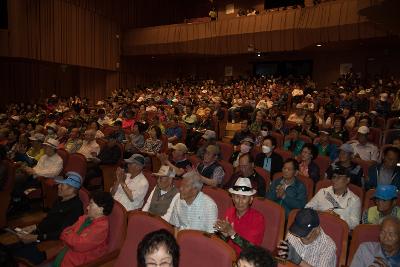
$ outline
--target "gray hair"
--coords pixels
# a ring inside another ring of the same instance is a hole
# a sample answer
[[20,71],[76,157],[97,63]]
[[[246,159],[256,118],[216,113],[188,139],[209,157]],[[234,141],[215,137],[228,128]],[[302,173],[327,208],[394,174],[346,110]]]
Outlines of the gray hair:
[[199,191],[201,191],[202,187],[203,187],[203,183],[200,178],[199,174],[195,171],[191,171],[189,172],[188,172],[182,176],[184,178],[182,179],[187,179],[191,181],[192,183],[192,187]]
[[390,221],[397,225],[399,233],[400,236],[400,220],[399,218],[392,215],[388,215],[390,216],[387,216],[382,220],[381,225],[382,226],[384,222],[389,221]]

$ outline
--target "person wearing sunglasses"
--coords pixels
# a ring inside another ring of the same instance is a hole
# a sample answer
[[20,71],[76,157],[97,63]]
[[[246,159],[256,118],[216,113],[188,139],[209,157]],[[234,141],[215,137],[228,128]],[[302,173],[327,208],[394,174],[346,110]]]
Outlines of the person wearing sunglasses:
[[251,207],[254,195],[258,192],[253,188],[249,178],[238,178],[235,184],[228,190],[231,194],[232,199],[234,206],[227,210],[223,219],[218,219],[213,228],[218,232],[218,235],[230,245],[236,252],[238,254],[245,248],[256,245],[260,245],[263,240],[265,229],[265,223],[264,216],[259,212]]

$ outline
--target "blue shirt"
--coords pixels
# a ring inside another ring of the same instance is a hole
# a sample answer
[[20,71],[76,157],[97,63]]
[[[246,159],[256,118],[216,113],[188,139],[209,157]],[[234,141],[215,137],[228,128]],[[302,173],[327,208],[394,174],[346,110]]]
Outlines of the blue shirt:
[[277,203],[282,206],[285,210],[286,218],[292,209],[299,209],[304,207],[307,201],[307,196],[305,184],[296,178],[292,184],[286,187],[285,192],[286,194],[284,198],[278,198],[276,194],[276,189],[279,185],[283,184],[283,178],[279,178],[272,181],[271,185],[266,197],[267,198]]
[[167,128],[165,132],[165,133],[168,137],[172,137],[176,136],[179,139],[181,139],[182,135],[182,129],[178,126],[177,126],[173,128]]

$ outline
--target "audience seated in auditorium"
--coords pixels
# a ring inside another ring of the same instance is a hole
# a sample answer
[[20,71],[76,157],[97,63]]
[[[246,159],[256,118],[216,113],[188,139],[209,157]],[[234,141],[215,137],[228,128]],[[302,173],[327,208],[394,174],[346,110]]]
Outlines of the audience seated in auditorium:
[[60,174],[62,170],[63,166],[63,160],[56,152],[59,144],[57,140],[50,138],[43,143],[44,155],[38,160],[37,164],[33,167],[22,165],[20,169],[24,172],[20,175],[16,176],[16,180],[14,186],[14,195],[17,199],[23,197],[23,193],[26,189],[30,189],[32,187],[36,187],[41,183],[35,178],[39,177],[54,178]]
[[316,124],[316,118],[313,113],[307,112],[304,117],[303,123],[302,124],[302,128],[301,135],[304,135],[309,137],[313,139],[314,138],[318,136],[318,132],[319,130],[317,125]]
[[222,184],[225,173],[223,167],[217,162],[220,152],[219,146],[214,145],[209,145],[206,149],[203,160],[196,168],[197,172],[199,173],[199,177],[202,183],[212,186],[221,186]]
[[175,177],[175,170],[169,166],[164,165],[160,167],[158,172],[152,174],[158,177],[156,185],[150,194],[145,204],[142,209],[143,210],[162,217],[164,220],[169,221],[171,216],[173,207],[174,207],[175,203],[180,196],[178,189],[174,185],[173,181]]
[[207,147],[211,145],[216,145],[217,138],[216,133],[215,131],[211,130],[206,130],[201,136],[200,140],[197,141],[199,142],[193,142],[189,141],[190,139],[187,140],[187,144],[189,145],[189,150],[192,151],[196,151],[196,156],[200,158],[200,159],[204,159],[204,156],[206,152]]
[[289,133],[288,138],[284,143],[284,149],[289,151],[293,153],[294,156],[296,156],[300,154],[305,143],[303,140],[299,139],[302,128],[301,126],[296,126],[290,129],[290,135]]
[[304,266],[331,267],[336,266],[336,246],[334,242],[324,231],[320,226],[320,220],[317,212],[311,209],[301,209],[297,214],[293,223],[289,228],[286,241],[280,241],[278,248],[278,255],[283,258],[297,265]]
[[93,158],[97,157],[100,151],[100,147],[96,140],[95,141],[96,132],[94,129],[90,129],[85,131],[84,135],[84,139],[81,147],[78,149],[77,153],[83,154],[87,160],[91,160]]
[[289,133],[289,129],[285,126],[285,116],[283,115],[276,115],[274,122],[275,120],[275,122],[273,126],[273,131],[280,134],[284,136],[288,134]]
[[400,218],[392,217],[388,216],[382,221],[381,226],[379,237],[379,242],[365,242],[360,245],[357,250],[355,254],[351,263],[350,267],[380,266],[384,266],[391,267],[399,266],[400,258]]
[[299,163],[299,174],[311,178],[316,184],[320,179],[320,169],[318,165],[314,162],[318,155],[318,151],[316,147],[312,144],[310,143],[306,143],[302,148],[301,152],[297,158],[297,159]]
[[397,204],[397,197],[398,199],[397,188],[393,185],[378,185],[374,194],[373,199],[375,200],[376,206],[369,207],[363,214],[362,219],[362,224],[380,224],[384,218],[389,217],[387,216],[392,216],[396,217],[400,219],[400,208]]
[[264,216],[262,214],[251,207],[253,196],[258,192],[253,188],[249,178],[241,178],[241,176],[229,190],[228,190],[231,195],[234,206],[225,211],[224,218],[218,219],[214,227],[217,232],[219,233],[221,238],[223,239],[239,254],[241,250],[254,245],[260,245],[263,239],[265,228]]
[[378,161],[379,153],[379,151],[377,147],[373,144],[369,142],[368,141],[368,135],[370,131],[368,127],[366,126],[362,126],[358,128],[357,133],[357,138],[356,140],[352,140],[347,143],[349,143],[353,146],[355,157],[365,161],[376,162]]
[[242,140],[238,151],[233,152],[229,161],[233,166],[235,168],[239,167],[239,159],[241,155],[248,153],[251,151],[254,145],[254,141],[252,138],[248,137],[247,137]]
[[299,163],[294,159],[290,158],[285,161],[283,165],[282,171],[283,175],[281,178],[274,179],[272,182],[266,197],[282,206],[285,210],[285,214],[287,218],[287,216],[291,210],[296,209],[303,208],[306,203],[307,197],[306,187],[297,177],[299,169]]
[[145,159],[142,155],[138,154],[134,154],[129,158],[124,160],[127,166],[124,170],[120,168],[117,168],[116,173],[116,179],[111,189],[111,194],[113,195],[114,199],[121,203],[125,208],[128,211],[139,209],[143,206],[144,200],[145,197],[149,188],[149,184],[148,181],[142,172],[145,164]]
[[349,144],[344,144],[340,146],[339,150],[339,154],[338,159],[331,163],[326,172],[326,178],[331,179],[332,179],[334,170],[338,168],[346,168],[346,170],[350,178],[350,183],[361,187],[362,186],[362,182],[363,170],[360,165],[357,164],[352,161],[353,157],[354,151],[353,147]]
[[172,143],[176,142],[181,141],[182,135],[182,130],[178,125],[178,119],[177,117],[173,117],[170,121],[169,127],[166,129],[165,134],[167,135],[169,144],[170,143]]
[[240,145],[241,141],[247,137],[254,139],[254,135],[251,132],[249,126],[249,122],[246,120],[244,120],[240,122],[241,129],[238,131],[236,131],[232,139],[231,138],[231,143],[236,146],[239,145]]
[[173,207],[172,214],[169,222],[176,227],[177,230],[183,230],[188,229],[199,230],[211,233],[213,233],[214,229],[213,227],[217,219],[218,213],[218,208],[215,202],[208,196],[201,191],[203,184],[197,172],[192,171],[183,175],[183,179],[179,189],[180,197],[175,203]]
[[239,161],[238,172],[234,173],[230,180],[224,187],[227,189],[231,188],[236,183],[238,179],[243,178],[248,178],[251,182],[256,191],[257,196],[261,197],[265,197],[267,185],[263,177],[255,171],[254,159],[250,153],[247,153],[240,156]]
[[71,154],[71,153],[75,153],[79,150],[83,143],[82,139],[80,137],[80,132],[79,128],[72,128],[70,132],[69,137],[64,146],[64,149]]
[[56,182],[59,183],[58,188],[58,193],[59,199],[54,204],[45,217],[40,223],[24,227],[21,232],[18,233],[19,242],[14,244],[8,245],[9,250],[11,250],[14,256],[19,258],[23,258],[36,265],[46,260],[46,254],[37,248],[37,242],[49,240],[55,240],[59,239],[61,232],[67,227],[76,222],[79,217],[83,214],[83,210],[82,203],[78,195],[78,192],[81,185],[82,178],[78,173],[72,172],[68,172],[65,179],[57,179]]
[[109,220],[108,215],[112,212],[114,201],[110,193],[108,192],[97,192],[92,194],[89,204],[87,208],[88,212],[87,215],[83,215],[71,226],[64,229],[60,236],[60,240],[62,240],[65,246],[52,262],[52,266],[60,267],[61,266],[78,266],[89,262],[99,258],[107,252],[109,236]]
[[262,168],[268,172],[270,173],[270,177],[274,177],[273,176],[276,172],[280,172],[282,169],[283,164],[283,160],[282,157],[278,154],[274,152],[274,150],[277,146],[277,142],[275,138],[272,136],[267,136],[263,139],[262,144],[262,148],[261,146],[262,151],[256,155],[255,164],[257,166]]
[[269,251],[261,247],[257,246],[252,246],[242,250],[240,254],[236,263],[236,267],[276,267],[278,266],[276,261]]
[[144,130],[141,122],[136,122],[134,126],[132,127],[132,131],[130,135],[129,134],[127,138],[127,142],[125,145],[125,150],[124,157],[130,157],[130,155],[140,152],[143,148],[144,144],[144,139],[143,132]]
[[397,187],[398,190],[400,190],[400,166],[397,165],[400,161],[400,150],[395,147],[386,147],[383,153],[382,164],[376,164],[372,166],[368,169],[368,178],[365,186],[367,189],[374,188],[378,185],[384,185],[391,184]]
[[91,158],[87,165],[87,168],[85,180],[85,184],[90,184],[90,180],[93,178],[102,176],[102,170],[100,169],[100,165],[110,165],[117,164],[121,156],[122,151],[120,147],[117,142],[118,142],[118,133],[114,132],[107,137],[107,141],[106,145],[101,148],[100,152],[97,157]]
[[181,143],[177,143],[171,147],[172,151],[172,157],[170,161],[165,153],[159,154],[157,155],[160,160],[162,164],[167,165],[172,168],[173,168],[177,178],[181,178],[183,174],[187,172],[187,170],[191,168],[192,167],[192,163],[187,159],[187,154],[188,150],[185,144]]
[[305,208],[310,208],[319,211],[326,212],[338,216],[345,221],[346,221],[350,229],[354,229],[359,224],[361,213],[361,206],[362,204],[360,198],[349,189],[348,185],[350,182],[350,176],[346,168],[342,167],[339,167],[333,170],[332,185],[326,188],[321,188],[310,201],[306,204]]
[[349,139],[349,134],[348,130],[344,127],[345,123],[345,118],[342,116],[335,116],[333,120],[333,122],[331,136],[333,138],[341,140],[343,142],[347,142]]
[[140,267],[158,266],[165,267],[179,267],[180,249],[174,237],[171,233],[164,229],[162,229],[149,233],[145,236],[139,244],[137,248],[137,266]]
[[331,161],[332,161],[336,160],[338,156],[337,148],[336,144],[330,143],[330,133],[326,130],[323,130],[319,131],[319,141],[315,145],[318,150],[318,154],[321,156],[325,156],[329,157]]
[[143,153],[148,156],[153,156],[155,155],[161,151],[162,143],[161,139],[162,135],[162,133],[160,127],[153,125],[148,129],[149,137],[145,140],[144,145],[140,152]]

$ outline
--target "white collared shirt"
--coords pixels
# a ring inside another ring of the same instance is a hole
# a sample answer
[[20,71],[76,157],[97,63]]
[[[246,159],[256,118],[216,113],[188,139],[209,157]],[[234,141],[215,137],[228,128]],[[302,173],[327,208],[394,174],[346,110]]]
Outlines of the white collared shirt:
[[372,143],[368,143],[364,145],[362,145],[356,140],[350,142],[354,150],[354,154],[358,154],[362,160],[369,161],[367,160],[376,161],[377,163],[379,156],[379,151],[377,147],[373,144]]
[[78,151],[76,152],[82,154],[86,157],[86,159],[94,158],[93,157],[92,152],[96,153],[96,155],[98,155],[100,151],[100,147],[95,140],[94,140],[89,143],[85,140],[84,140],[82,145]]
[[360,198],[348,189],[344,195],[336,195],[333,190],[332,186],[320,189],[310,201],[306,204],[305,208],[311,208],[318,211],[324,211],[335,208],[333,211],[340,216],[340,218],[347,222],[350,229],[353,229],[359,224],[361,216],[361,203]]
[[39,160],[36,166],[33,168],[35,172],[35,175],[49,178],[53,178],[59,175],[63,168],[63,161],[61,157],[56,153],[50,157],[45,154]]
[[182,230],[188,229],[197,230],[213,233],[214,229],[213,227],[217,219],[218,213],[218,209],[216,203],[207,195],[200,191],[194,200],[189,206],[186,201],[180,198],[176,200],[171,216],[170,223]]
[[141,173],[131,179],[131,173],[127,173],[126,176],[125,182],[128,188],[132,192],[133,200],[131,201],[128,197],[120,184],[118,185],[118,189],[114,195],[114,199],[121,203],[125,208],[128,211],[139,209],[143,206],[145,196],[147,193],[149,185],[147,178]]

